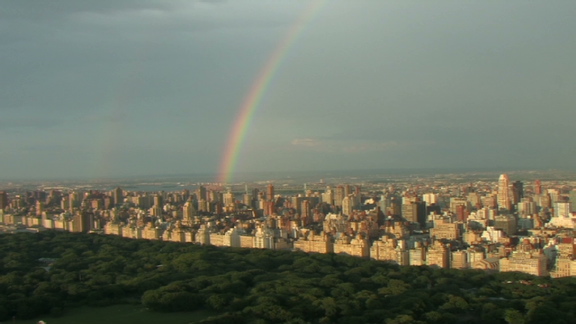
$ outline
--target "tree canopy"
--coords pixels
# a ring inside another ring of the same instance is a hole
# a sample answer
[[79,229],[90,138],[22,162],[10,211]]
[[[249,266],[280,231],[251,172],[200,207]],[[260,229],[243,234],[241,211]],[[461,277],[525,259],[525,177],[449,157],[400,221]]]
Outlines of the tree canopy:
[[82,305],[100,306],[124,303],[139,303],[153,311],[166,312],[208,309],[219,315],[206,319],[202,323],[466,323],[570,323],[576,314],[576,278],[542,278],[519,273],[491,273],[474,270],[437,269],[425,266],[399,266],[384,262],[333,254],[309,254],[298,252],[251,249],[221,248],[182,243],[128,239],[115,236],[47,231],[42,233],[0,235],[0,322],[15,317],[24,319],[47,313],[61,314],[71,307]]

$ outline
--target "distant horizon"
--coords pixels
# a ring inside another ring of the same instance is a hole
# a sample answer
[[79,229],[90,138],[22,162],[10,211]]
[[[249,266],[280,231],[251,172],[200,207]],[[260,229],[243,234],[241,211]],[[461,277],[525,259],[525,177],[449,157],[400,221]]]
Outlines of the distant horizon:
[[[466,167],[452,168],[446,167],[440,168],[391,168],[369,169],[325,170],[304,170],[239,172],[234,175],[234,181],[229,182],[229,184],[255,181],[262,181],[266,179],[282,177],[316,177],[319,179],[330,176],[337,177],[347,177],[377,175],[426,175],[460,173],[468,174],[471,173],[490,173],[495,174],[524,172],[545,173],[576,173],[575,169],[545,168],[540,169],[534,168],[495,168],[488,167],[480,168]],[[0,181],[5,182],[36,182],[40,181],[57,182],[76,182],[80,181],[97,182],[131,181],[148,180],[180,180],[184,181],[190,178],[197,182],[212,183],[223,183],[218,181],[219,173],[197,173],[163,173],[153,174],[111,175],[104,177],[85,177],[81,176],[69,177],[31,177],[9,178],[0,176]]]

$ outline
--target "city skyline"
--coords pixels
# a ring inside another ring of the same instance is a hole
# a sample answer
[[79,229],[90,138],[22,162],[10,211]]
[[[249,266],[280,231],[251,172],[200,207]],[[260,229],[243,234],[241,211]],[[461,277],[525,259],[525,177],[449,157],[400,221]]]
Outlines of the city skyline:
[[0,37],[4,89],[0,96],[0,154],[3,168],[0,179],[85,178],[199,173],[217,175],[225,158],[227,146],[235,137],[232,131],[254,88],[258,94],[236,146],[237,154],[229,169],[236,173],[265,172],[428,168],[575,169],[576,144],[569,140],[576,115],[576,95],[570,86],[576,83],[575,48],[571,33],[576,27],[570,15],[576,4],[567,2],[541,3],[514,1],[503,3],[437,1],[433,3],[308,1],[304,2],[208,1],[117,1],[85,4],[62,0],[49,2],[7,2]]
[[576,275],[574,228],[576,223],[576,182],[572,180],[524,181],[502,174],[497,177],[461,182],[458,178],[430,176],[426,178],[405,177],[393,182],[320,183],[313,187],[263,182],[246,184],[242,190],[234,192],[230,187],[198,184],[195,188],[179,188],[151,191],[122,187],[101,190],[72,186],[25,188],[0,191],[0,233],[37,232],[49,230],[115,235],[127,238],[155,240],[227,247],[301,251],[311,253],[342,254],[405,265],[507,272],[518,271],[538,276],[567,277]]

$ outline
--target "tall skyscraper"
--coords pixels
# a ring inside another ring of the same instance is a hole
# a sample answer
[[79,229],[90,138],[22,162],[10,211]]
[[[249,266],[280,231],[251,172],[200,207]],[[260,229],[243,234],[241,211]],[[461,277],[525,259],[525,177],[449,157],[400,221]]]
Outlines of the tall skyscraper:
[[81,200],[79,195],[77,191],[76,193],[75,191],[69,194],[69,201],[70,209],[76,208],[80,207],[81,203],[82,200]]
[[361,191],[361,187],[360,185],[356,185],[355,187],[355,191],[353,195],[354,205],[355,208],[360,208],[362,200]]
[[184,189],[182,192],[182,201],[187,201],[189,199],[190,195],[190,191],[188,189]]
[[412,223],[417,223],[417,216],[416,207],[415,203],[411,202],[406,202],[401,205],[401,214],[404,219]]
[[572,189],[569,194],[569,200],[571,204],[571,212],[576,212],[576,189]]
[[301,216],[302,226],[304,226],[312,222],[312,216],[310,202],[307,200],[303,200],[301,204]]
[[383,213],[386,213],[388,206],[389,208],[390,201],[390,197],[389,193],[385,193],[380,196],[380,200],[378,201],[378,205]]
[[507,174],[503,174],[499,176],[498,187],[497,200],[498,208],[503,209],[511,210],[511,201],[509,193],[509,178]]
[[253,199],[251,194],[250,193],[246,193],[242,195],[243,199],[243,204],[249,208],[253,208]]
[[513,204],[514,205],[515,205],[519,203],[524,196],[524,192],[523,183],[520,181],[516,181],[512,184]]
[[517,205],[517,210],[520,217],[525,218],[532,215],[537,212],[536,211],[536,204],[533,200],[531,196],[527,198],[523,198]]
[[222,202],[221,195],[218,191],[211,189],[207,192],[207,199],[210,203],[217,202]]
[[342,206],[342,200],[344,199],[345,195],[345,191],[344,186],[340,185],[336,187],[336,189],[334,197],[334,204],[337,206]]
[[423,194],[423,198],[422,198],[427,204],[428,205],[437,204],[438,202],[438,195],[434,193],[425,193],[427,194]]
[[342,201],[342,212],[343,214],[348,216],[352,214],[353,206],[353,200],[351,197],[347,196]]
[[570,216],[570,202],[555,202],[554,205],[554,217],[566,217],[566,218]]
[[356,185],[355,188],[355,192],[354,194],[359,197],[361,196],[361,187],[360,185]]
[[351,187],[349,184],[346,184],[344,187],[344,193],[345,197],[347,197],[352,194]]
[[274,188],[273,184],[269,184],[267,188],[267,200],[272,201],[274,200]]
[[209,208],[210,204],[204,199],[200,199],[199,201],[198,199],[198,210],[204,212],[210,211],[209,210]]
[[157,207],[163,207],[163,197],[161,195],[155,194],[153,197],[153,205]]
[[207,191],[205,187],[200,185],[196,191],[197,200],[199,201],[202,200],[208,201],[207,196]]
[[44,203],[42,201],[38,200],[37,202],[36,200],[36,216],[42,216],[42,214],[44,210]]
[[548,188],[550,189],[546,189],[546,191],[549,195],[551,200],[551,203],[561,202],[562,201],[561,197],[560,192],[558,189],[552,188]]
[[323,193],[322,194],[322,202],[324,202],[330,205],[334,204],[334,193],[330,187],[329,186],[325,189],[327,190]]
[[190,224],[194,216],[197,216],[197,212],[193,205],[193,201],[189,200],[183,205],[183,220],[187,221]]
[[7,193],[4,191],[0,191],[0,208],[1,210],[5,210],[8,205],[8,200]]
[[534,194],[538,195],[542,194],[542,189],[541,180],[536,180],[534,184]]
[[123,192],[121,188],[118,187],[113,190],[112,189],[111,195],[113,198],[113,204],[115,205],[119,205],[123,203]]
[[227,192],[223,194],[224,206],[228,208],[236,207],[235,206],[235,198],[234,194],[230,191]]

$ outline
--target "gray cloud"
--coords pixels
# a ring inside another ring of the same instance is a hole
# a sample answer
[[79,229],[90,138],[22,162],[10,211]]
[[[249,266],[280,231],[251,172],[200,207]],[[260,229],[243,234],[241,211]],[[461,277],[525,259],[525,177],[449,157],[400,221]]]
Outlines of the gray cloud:
[[[432,167],[477,166],[572,167],[576,152],[576,144],[569,140],[573,135],[576,70],[576,44],[573,39],[575,2],[540,3],[519,1],[495,2],[476,1],[468,2],[436,1],[432,3],[397,1],[326,2],[294,37],[265,85],[240,149],[238,170],[343,169],[389,167]],[[83,2],[67,0],[41,1],[4,1],[0,22],[0,111],[1,153],[12,158],[2,161],[14,176],[48,172],[86,173],[93,158],[107,155],[110,174],[129,174],[136,160],[138,173],[162,173],[158,166],[165,166],[167,173],[215,172],[240,107],[266,62],[306,9],[309,2],[281,1],[99,1]],[[27,163],[19,163],[24,147],[52,147],[42,153],[26,150]],[[76,163],[59,161],[73,157]],[[91,150],[81,148],[91,142]]]

